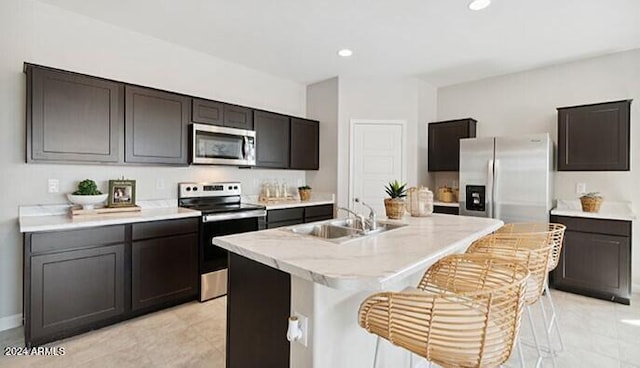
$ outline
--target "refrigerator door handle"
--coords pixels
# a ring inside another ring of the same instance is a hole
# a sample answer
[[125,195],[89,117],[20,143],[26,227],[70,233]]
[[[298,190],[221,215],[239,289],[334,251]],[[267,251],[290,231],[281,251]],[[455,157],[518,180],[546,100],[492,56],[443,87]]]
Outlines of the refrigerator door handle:
[[487,189],[486,187],[487,214],[489,218],[493,218],[493,197],[494,189],[493,191],[494,183],[494,160],[489,160],[487,167]]
[[493,185],[492,204],[493,208],[492,210],[494,215],[493,218],[500,219],[500,213],[499,209],[498,200],[500,198],[499,185],[500,162],[497,158],[494,162],[494,170]]

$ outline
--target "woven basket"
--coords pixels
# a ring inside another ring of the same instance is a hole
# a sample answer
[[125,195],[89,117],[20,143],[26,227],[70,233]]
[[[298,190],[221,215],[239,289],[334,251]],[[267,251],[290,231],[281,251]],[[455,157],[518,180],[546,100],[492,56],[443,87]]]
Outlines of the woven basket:
[[400,219],[404,216],[405,212],[405,203],[403,199],[391,198],[385,198],[384,201],[386,216],[390,219]]
[[311,190],[309,189],[301,189],[303,190],[299,190],[299,194],[301,202],[302,201],[306,201],[310,200],[311,194]]
[[582,210],[585,212],[598,212],[600,208],[602,201],[602,197],[580,197],[581,204],[582,206]]

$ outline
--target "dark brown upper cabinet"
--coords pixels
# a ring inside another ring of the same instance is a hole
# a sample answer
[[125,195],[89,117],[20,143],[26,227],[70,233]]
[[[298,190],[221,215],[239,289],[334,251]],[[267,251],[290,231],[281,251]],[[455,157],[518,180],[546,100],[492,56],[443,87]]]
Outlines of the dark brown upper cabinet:
[[254,124],[253,109],[245,107],[233,105],[225,104],[224,107],[224,126],[241,129],[248,130],[254,130]]
[[254,111],[254,126],[256,133],[256,167],[281,168],[289,168],[290,142],[290,118],[287,116],[264,111]]
[[618,101],[577,106],[558,108],[558,171],[630,171],[630,110],[631,100]]
[[467,138],[476,138],[476,120],[469,118],[463,119],[429,123],[428,128],[428,171],[459,171],[459,159],[460,139]]
[[319,122],[311,120],[296,118],[291,117],[291,124],[290,168],[302,170],[319,170]]
[[192,121],[196,123],[201,123],[205,124],[218,125],[223,126],[223,112],[224,104],[220,102],[201,99],[193,98],[192,109]]
[[253,130],[253,110],[250,108],[234,105],[227,104],[215,101],[194,98],[192,106],[192,121],[198,123],[210,124],[248,130]]
[[188,128],[191,104],[191,98],[186,96],[148,88],[132,86],[127,85],[125,89],[125,102],[126,106],[125,121],[125,161],[129,163],[188,165]]
[[123,96],[123,84],[73,73],[25,64],[25,70],[27,74],[27,143],[26,162],[92,162],[113,163],[122,162],[122,146],[121,135],[124,115]]

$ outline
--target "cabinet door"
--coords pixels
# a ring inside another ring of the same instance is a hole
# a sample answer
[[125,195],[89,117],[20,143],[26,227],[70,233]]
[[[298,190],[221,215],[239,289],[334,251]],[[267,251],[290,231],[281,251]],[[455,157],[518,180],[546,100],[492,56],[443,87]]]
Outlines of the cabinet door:
[[123,85],[119,83],[71,73],[28,66],[27,71],[28,80],[27,85],[27,162],[39,161],[116,162],[121,161],[122,143],[120,139],[123,123]]
[[87,328],[98,322],[124,313],[124,278],[125,274],[124,243],[107,246],[35,256],[31,257],[30,271],[30,305],[29,309],[30,325],[27,341],[42,339],[69,330]]
[[254,130],[254,123],[253,110],[249,108],[240,106],[230,105],[224,104],[224,126],[241,129],[248,130]]
[[146,88],[131,86],[126,86],[126,112],[125,116],[126,162],[133,163],[162,164],[175,164],[188,165],[188,129],[190,110],[190,98],[184,96]]
[[256,166],[260,167],[285,168],[289,168],[290,136],[290,120],[288,116],[262,111],[255,111],[254,116],[254,125],[256,133]]
[[630,296],[630,238],[628,237],[580,232],[566,231],[564,243],[558,267],[554,272],[553,279],[553,286],[559,289],[610,300],[621,301],[628,304]]
[[629,171],[630,121],[630,100],[558,109],[558,171]]
[[291,136],[290,169],[310,170],[319,170],[319,122],[315,121],[296,118],[291,118]]
[[192,121],[198,123],[210,124],[215,125],[223,125],[223,110],[224,104],[220,102],[201,99],[193,98],[192,107]]
[[472,138],[476,136],[476,121],[473,119],[463,119],[443,122],[430,123],[428,127],[428,171],[459,171],[459,163],[460,139],[465,138]]
[[198,289],[198,239],[196,234],[181,235],[149,239],[141,241],[134,241],[132,247],[132,309],[136,310],[186,298],[197,295]]

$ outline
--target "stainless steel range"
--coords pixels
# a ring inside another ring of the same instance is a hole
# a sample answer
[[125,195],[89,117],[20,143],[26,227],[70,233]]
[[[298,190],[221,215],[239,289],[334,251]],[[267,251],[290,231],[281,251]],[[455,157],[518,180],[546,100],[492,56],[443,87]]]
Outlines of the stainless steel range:
[[214,183],[179,183],[179,190],[178,201],[180,207],[197,210],[202,212],[200,227],[199,267],[201,277],[200,290],[200,302],[227,294],[227,278],[228,256],[227,251],[212,244],[213,237],[259,230],[260,224],[264,222],[266,211],[265,206],[241,203],[241,186],[239,182],[216,182]]

